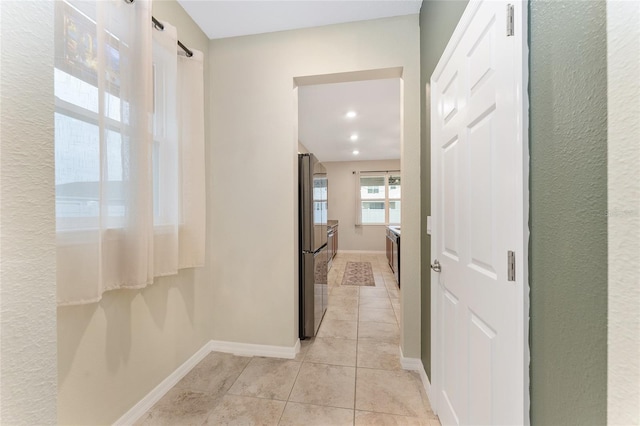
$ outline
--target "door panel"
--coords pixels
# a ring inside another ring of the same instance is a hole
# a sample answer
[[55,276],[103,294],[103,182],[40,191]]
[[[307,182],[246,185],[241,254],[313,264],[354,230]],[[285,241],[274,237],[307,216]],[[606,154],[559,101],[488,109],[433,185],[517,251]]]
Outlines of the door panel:
[[518,310],[522,303],[522,283],[507,282],[507,251],[517,251],[522,233],[516,213],[522,189],[515,185],[514,164],[518,164],[518,108],[516,104],[517,80],[515,73],[516,38],[506,35],[507,3],[500,1],[471,2],[463,18],[466,24],[458,27],[452,38],[456,44],[446,51],[432,78],[432,201],[434,216],[433,256],[441,262],[441,273],[432,275],[432,283],[438,283],[436,290],[437,348],[435,384],[438,411],[442,424],[519,424],[523,422],[523,362],[517,357],[523,344],[519,330],[523,322]]
[[458,243],[457,224],[459,215],[458,210],[457,190],[458,186],[458,165],[459,161],[457,137],[443,146],[442,153],[443,176],[442,174],[443,192],[442,215],[452,219],[444,223],[442,239],[443,246],[442,251],[453,260],[458,261]]

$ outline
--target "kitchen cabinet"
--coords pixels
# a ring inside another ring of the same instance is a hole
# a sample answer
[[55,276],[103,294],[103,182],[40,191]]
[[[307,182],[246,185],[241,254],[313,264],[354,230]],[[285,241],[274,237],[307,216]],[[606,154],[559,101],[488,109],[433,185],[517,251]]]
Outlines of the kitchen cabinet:
[[332,265],[332,261],[337,253],[338,249],[338,226],[337,221],[328,221],[327,234],[327,248],[329,263],[329,269]]
[[388,228],[386,231],[386,239],[385,237],[386,248],[385,253],[386,251],[386,256],[389,266],[393,269],[392,245],[393,244],[392,239],[390,235],[391,232]]
[[399,287],[400,287],[400,226],[391,226],[387,227],[386,234],[386,254],[389,265],[394,274]]

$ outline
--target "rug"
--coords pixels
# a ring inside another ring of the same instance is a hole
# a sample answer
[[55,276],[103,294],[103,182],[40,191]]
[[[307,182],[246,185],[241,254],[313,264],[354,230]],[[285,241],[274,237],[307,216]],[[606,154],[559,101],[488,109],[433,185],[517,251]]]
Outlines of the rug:
[[372,270],[371,262],[347,262],[341,285],[371,286],[375,286],[375,282]]

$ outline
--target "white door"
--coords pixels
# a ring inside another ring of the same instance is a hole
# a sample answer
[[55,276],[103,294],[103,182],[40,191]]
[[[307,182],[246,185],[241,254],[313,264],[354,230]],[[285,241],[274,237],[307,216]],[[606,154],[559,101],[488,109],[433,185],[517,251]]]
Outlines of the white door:
[[[431,79],[432,161],[432,214],[434,222],[432,257],[439,261],[441,272],[432,271],[435,329],[433,383],[436,408],[443,425],[460,424],[523,424],[528,422],[528,401],[525,341],[524,294],[525,183],[526,127],[523,62],[523,4],[511,2],[516,20],[513,36],[508,23],[510,4],[503,1],[471,1]],[[516,276],[509,277],[508,252],[514,252]]]

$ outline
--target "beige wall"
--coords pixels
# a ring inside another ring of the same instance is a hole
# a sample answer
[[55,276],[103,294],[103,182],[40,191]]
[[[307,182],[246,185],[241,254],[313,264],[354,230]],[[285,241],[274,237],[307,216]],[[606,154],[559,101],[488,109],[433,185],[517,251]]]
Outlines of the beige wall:
[[37,425],[56,424],[56,325],[55,248],[53,118],[53,2],[31,2],[1,1],[0,6],[1,47],[0,63],[0,264],[0,425]]
[[355,201],[356,189],[354,171],[385,171],[400,170],[400,160],[386,160],[382,161],[329,162],[323,163],[326,168],[329,181],[329,202],[328,219],[339,220],[339,251],[385,251],[386,227],[382,225],[355,225],[356,207]]
[[293,347],[297,339],[297,124],[297,106],[294,83],[296,77],[403,66],[403,190],[408,199],[403,206],[402,221],[408,236],[402,235],[407,254],[403,258],[403,348],[405,356],[420,357],[419,331],[420,259],[419,228],[420,165],[419,124],[419,41],[418,15],[408,16],[217,40],[210,42],[211,120],[211,138],[212,150],[209,164],[213,169],[213,207],[211,212],[216,242],[213,247],[213,339],[220,340]]
[[640,300],[640,142],[640,63],[640,5],[636,2],[609,1],[607,2],[608,108],[608,304],[608,319],[607,424],[640,425],[640,313],[638,309]]
[[[114,422],[199,349],[210,339],[211,280],[206,268],[183,270],[176,276],[159,279],[152,285],[141,291],[126,290],[107,292],[99,303],[58,308],[58,420],[60,424],[109,424]],[[154,17],[168,21],[177,27],[179,39],[187,46],[204,52],[206,68],[208,52],[208,40],[178,4],[174,0],[154,2]]]

